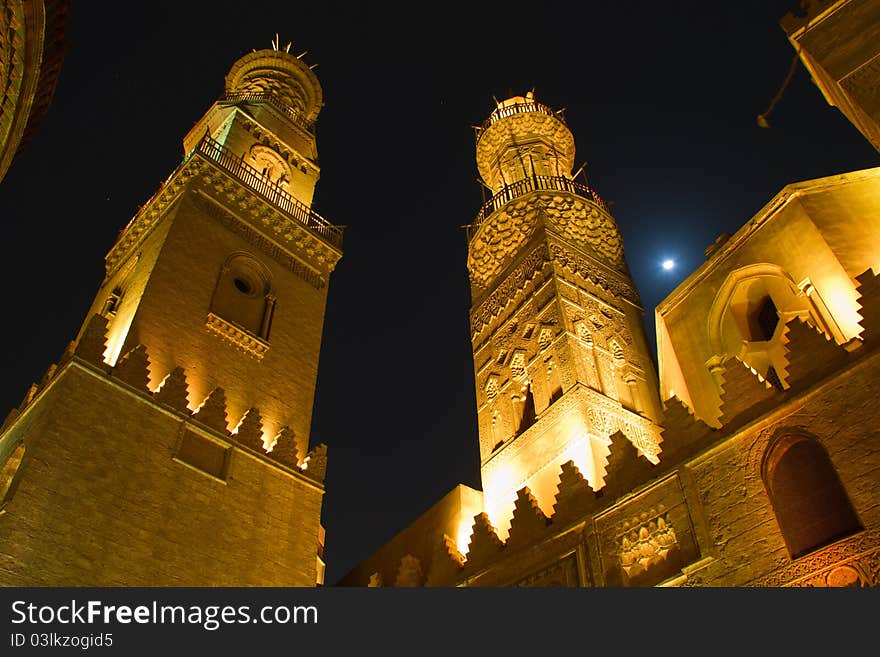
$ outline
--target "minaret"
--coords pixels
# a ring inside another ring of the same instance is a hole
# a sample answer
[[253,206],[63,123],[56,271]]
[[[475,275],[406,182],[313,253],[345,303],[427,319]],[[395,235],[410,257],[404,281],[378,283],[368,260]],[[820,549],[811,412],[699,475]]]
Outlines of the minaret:
[[588,185],[573,178],[575,144],[562,113],[537,102],[531,93],[501,101],[477,132],[476,157],[480,176],[492,194],[468,229],[468,265],[472,295],[471,324],[478,412],[482,480],[486,512],[502,539],[506,537],[518,490],[527,485],[545,514],[550,517],[562,462],[573,460],[595,492],[606,484],[606,465],[612,441],[629,440],[643,458],[658,463],[661,410],[655,374],[644,333],[638,295],[625,263],[622,241],[608,206]]
[[311,67],[276,44],[240,58],[227,74],[225,92],[184,138],[184,159],[123,230],[106,257],[106,274],[76,341],[7,421],[0,437],[0,466],[6,454],[20,454],[15,468],[3,466],[7,484],[0,527],[0,579],[4,583],[52,585],[314,585],[323,579],[321,510],[325,447],[309,448],[310,428],[329,275],[341,256],[341,231],[310,209],[319,172],[314,125],[322,105],[322,89]]

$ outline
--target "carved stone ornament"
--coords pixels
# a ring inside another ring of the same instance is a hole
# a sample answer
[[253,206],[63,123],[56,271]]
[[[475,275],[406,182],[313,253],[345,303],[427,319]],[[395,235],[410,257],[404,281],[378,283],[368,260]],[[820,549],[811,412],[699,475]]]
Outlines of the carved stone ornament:
[[657,509],[653,508],[623,523],[623,534],[620,538],[619,562],[626,579],[630,580],[662,564],[679,545],[674,529],[667,519],[666,513],[662,506]]
[[[579,255],[559,244],[552,243],[549,248],[552,259],[570,271],[579,275],[583,278],[592,282],[596,285],[627,299],[638,305],[640,302],[637,290],[631,283],[627,276],[604,266],[598,261]],[[601,323],[601,319],[597,317],[595,319]]]
[[[288,252],[293,252],[307,264],[297,263],[289,266],[315,286],[321,289],[341,256],[341,251],[324,241],[315,231],[330,230],[323,226],[308,227],[290,218],[268,201],[263,200],[245,185],[220,169],[194,151],[177,168],[127,225],[105,259],[106,275],[111,276],[129,257],[167,214],[190,183],[197,180],[201,191],[229,210],[213,209],[214,214],[221,213],[225,223],[260,248],[269,247],[282,256],[282,262],[288,263],[293,260]],[[201,200],[202,207],[214,205]],[[195,194],[197,204],[200,198]]]
[[509,202],[485,220],[469,244],[468,266],[472,287],[477,290],[489,288],[493,280],[526,242],[542,219],[552,229],[565,239],[587,246],[603,260],[604,264],[620,270],[624,265],[622,243],[616,224],[611,216],[597,207],[594,203],[574,194],[559,192],[536,192]]
[[542,244],[531,252],[514,271],[510,273],[492,293],[489,297],[471,310],[471,326],[474,337],[487,325],[504,310],[508,303],[512,301],[520,290],[540,272],[549,255],[546,245]]
[[880,586],[880,531],[868,530],[838,541],[826,547],[794,560],[789,564],[761,578],[751,582],[750,586],[773,587],[872,587]]
[[[662,440],[660,428],[650,421],[626,410],[607,401],[592,405],[588,412],[592,432],[601,437],[606,438],[619,431],[628,439],[642,456],[655,465],[659,462],[659,455],[662,451],[660,445]],[[594,396],[607,400],[608,399],[592,391]]]
[[261,360],[269,348],[268,343],[239,328],[213,313],[209,313],[206,322],[206,328],[210,331],[216,334],[245,353],[259,360]]
[[563,121],[549,114],[540,112],[523,112],[494,122],[479,134],[476,156],[478,169],[484,180],[489,180],[492,176],[493,167],[498,155],[512,143],[525,143],[538,137],[554,145],[561,156],[560,167],[567,171],[571,171],[574,165],[575,150],[574,137]]

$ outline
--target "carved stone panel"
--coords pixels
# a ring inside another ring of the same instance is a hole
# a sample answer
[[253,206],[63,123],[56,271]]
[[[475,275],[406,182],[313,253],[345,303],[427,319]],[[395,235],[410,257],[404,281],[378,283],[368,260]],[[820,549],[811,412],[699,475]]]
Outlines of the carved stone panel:
[[700,556],[689,511],[677,475],[660,481],[642,494],[596,518],[598,549],[606,586],[654,586],[681,573],[682,568],[697,561]]

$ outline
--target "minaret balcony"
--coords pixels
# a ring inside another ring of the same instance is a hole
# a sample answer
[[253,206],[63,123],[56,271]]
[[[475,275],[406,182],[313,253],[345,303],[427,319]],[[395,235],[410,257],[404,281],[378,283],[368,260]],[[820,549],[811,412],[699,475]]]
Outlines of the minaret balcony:
[[268,92],[230,92],[223,95],[222,102],[254,102],[265,103],[271,106],[280,112],[295,125],[310,134],[314,136],[314,121],[308,121],[300,111],[286,103],[276,95]]
[[468,240],[476,234],[485,219],[511,201],[534,191],[559,191],[578,195],[596,204],[606,212],[610,214],[610,210],[606,202],[588,186],[562,176],[532,175],[507,185],[485,202],[479,211],[474,222],[466,227]]
[[336,248],[341,248],[343,232],[341,227],[334,226],[309,207],[292,196],[277,183],[270,180],[255,168],[244,162],[243,158],[222,145],[216,140],[206,135],[198,144],[194,151],[220,167],[224,171],[243,184],[260,197],[269,202],[288,216]]
[[565,119],[562,110],[554,110],[548,106],[533,100],[528,100],[524,102],[501,103],[477,129],[477,141],[482,135],[491,125],[504,118],[518,114],[527,113],[540,113],[548,115],[558,119],[565,125]]

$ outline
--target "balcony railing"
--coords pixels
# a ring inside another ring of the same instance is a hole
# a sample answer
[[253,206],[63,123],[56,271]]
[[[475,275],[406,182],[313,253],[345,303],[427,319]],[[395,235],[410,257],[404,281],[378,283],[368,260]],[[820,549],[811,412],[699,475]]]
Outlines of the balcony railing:
[[209,136],[205,136],[194,150],[216,164],[260,196],[271,203],[291,218],[304,226],[334,246],[340,248],[342,244],[342,229],[329,223],[310,208],[293,197],[276,183],[269,180],[255,168],[244,162],[242,157],[236,155]]
[[481,125],[478,129],[477,134],[477,139],[494,123],[503,118],[522,113],[542,113],[556,118],[565,123],[563,110],[555,110],[543,104],[533,101],[516,103],[501,107],[497,107]]
[[490,199],[486,201],[478,213],[474,223],[466,227],[469,241],[480,227],[484,220],[507,203],[530,192],[543,190],[568,192],[583,197],[599,206],[610,214],[610,210],[606,202],[588,186],[561,176],[532,175],[504,187]]
[[310,134],[314,134],[314,122],[306,120],[300,111],[284,102],[275,94],[264,92],[260,93],[242,92],[226,93],[222,99],[223,101],[234,102],[261,102],[269,104],[281,112],[293,123]]

